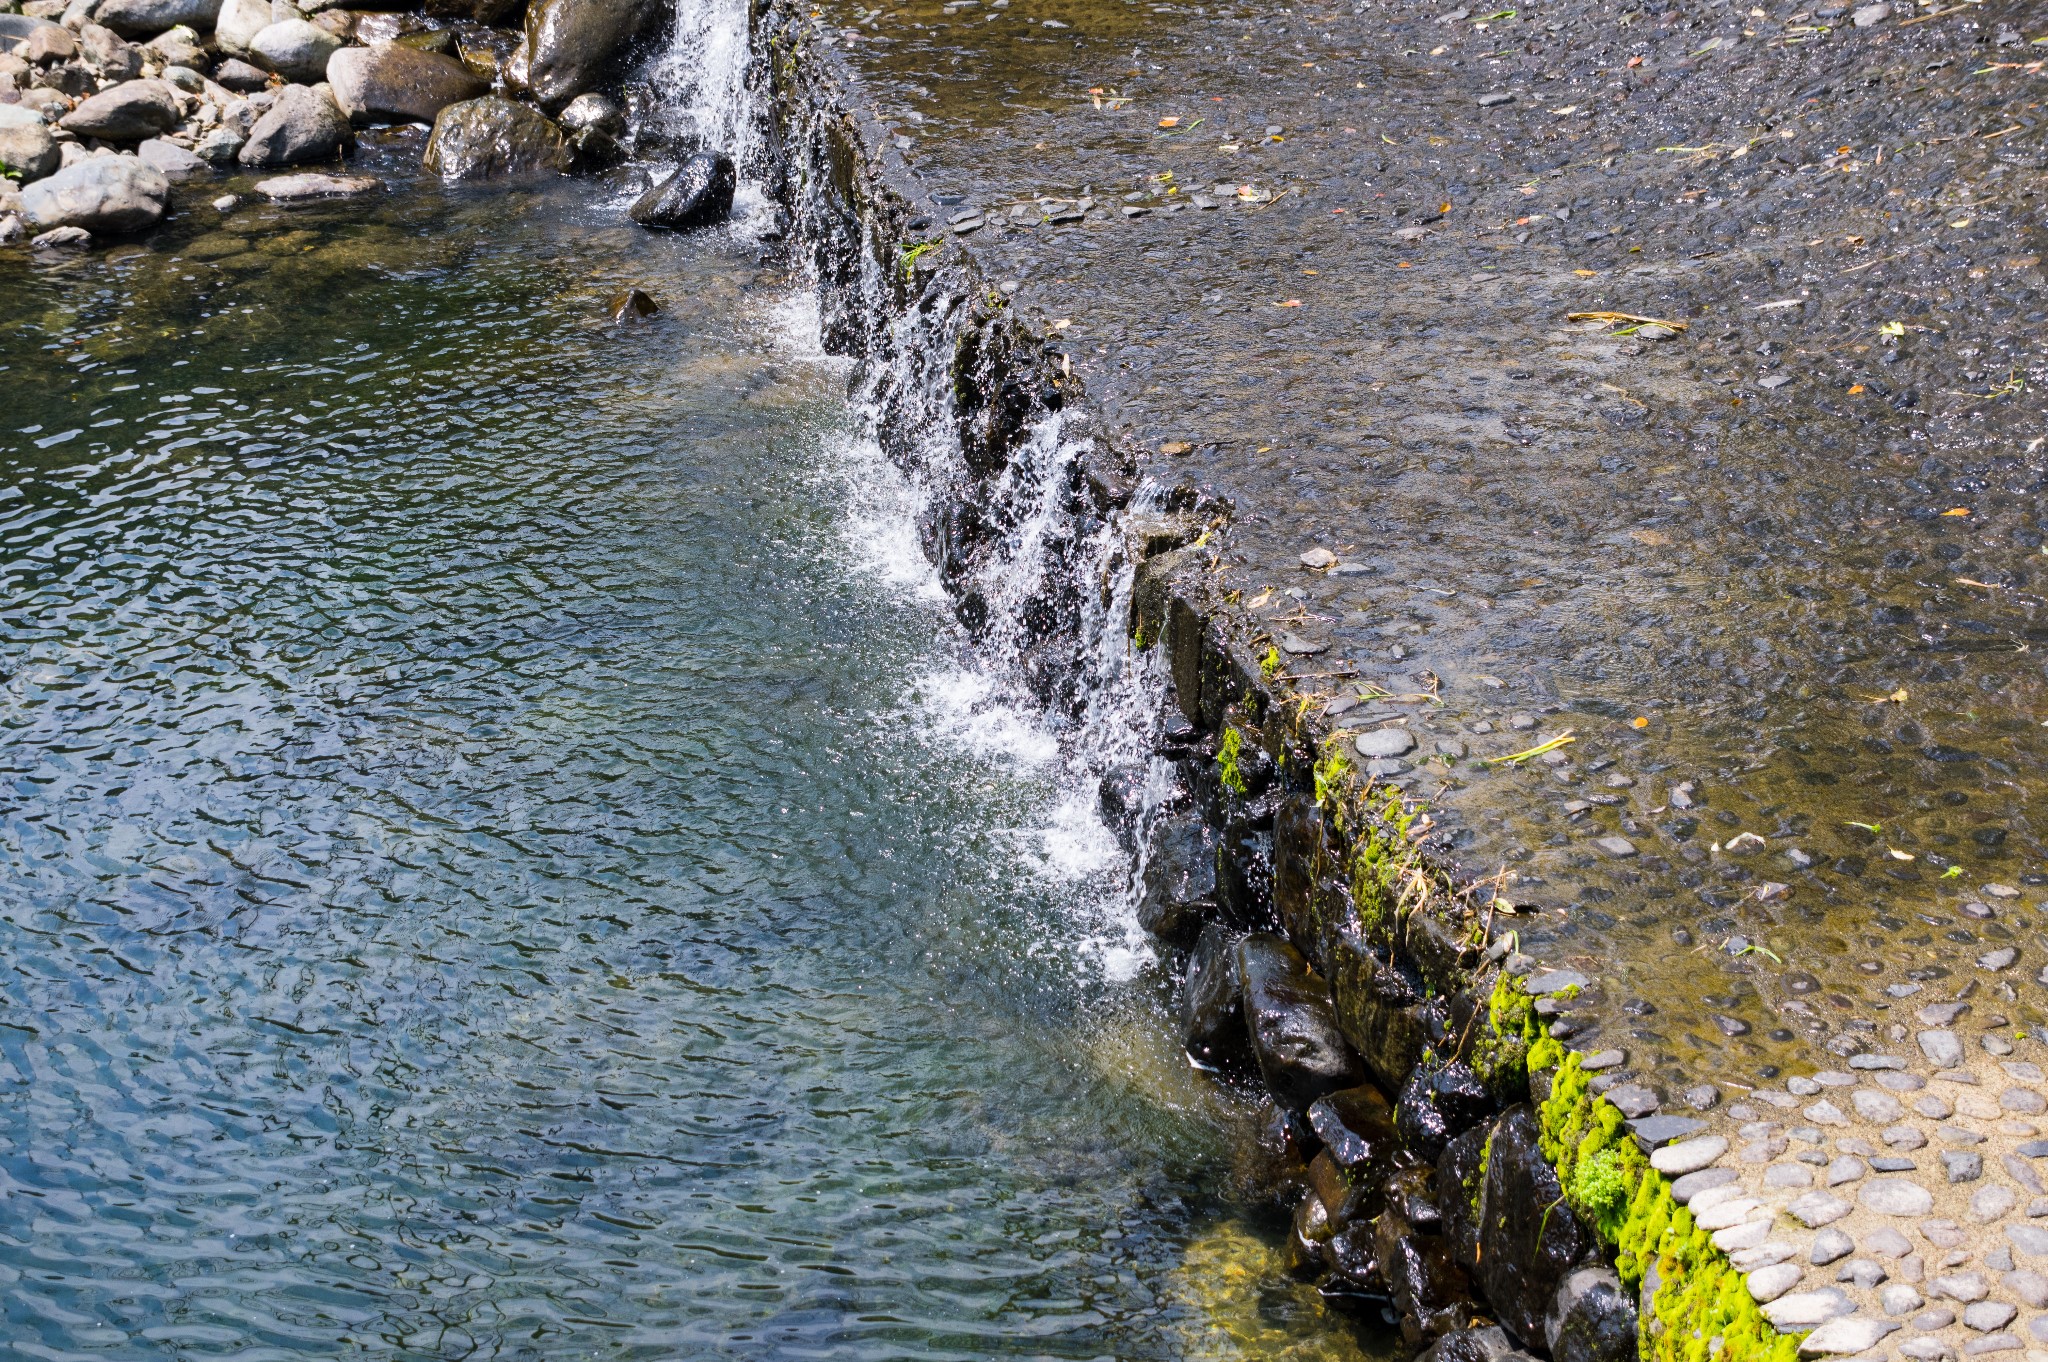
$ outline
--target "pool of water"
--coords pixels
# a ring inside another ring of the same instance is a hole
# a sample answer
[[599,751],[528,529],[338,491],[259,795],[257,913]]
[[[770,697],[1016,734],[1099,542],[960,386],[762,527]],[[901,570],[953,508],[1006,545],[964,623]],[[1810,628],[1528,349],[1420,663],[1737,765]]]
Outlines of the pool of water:
[[[1174,1053],[1123,904],[1125,864],[1050,732],[966,651],[913,544],[911,492],[863,439],[845,368],[807,340],[805,293],[741,233],[675,239],[624,226],[613,188],[567,183],[473,197],[412,185],[374,205],[193,215],[159,238],[68,262],[0,256],[0,1266],[0,1352],[22,1357],[1348,1357],[1381,1352],[1274,1271],[1274,1237],[1230,1212],[1229,1114]],[[634,285],[662,303],[652,320],[614,326],[606,299]]]

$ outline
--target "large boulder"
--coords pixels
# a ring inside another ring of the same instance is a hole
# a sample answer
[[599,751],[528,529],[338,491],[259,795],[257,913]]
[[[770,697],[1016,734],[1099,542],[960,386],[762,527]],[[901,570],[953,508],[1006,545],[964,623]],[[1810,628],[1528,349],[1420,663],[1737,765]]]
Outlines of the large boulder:
[[0,104],[0,163],[22,183],[31,183],[52,174],[60,165],[60,149],[48,125],[38,113],[18,105]]
[[79,137],[122,143],[139,142],[168,132],[180,122],[182,104],[172,87],[158,80],[129,81],[86,99],[62,119],[59,126]]
[[1189,945],[1208,922],[1218,919],[1217,876],[1217,840],[1213,829],[1194,811],[1167,812],[1155,821],[1150,837],[1137,913],[1141,927],[1173,945]]
[[71,37],[70,32],[54,21],[12,13],[0,13],[0,53],[19,55],[30,61],[37,61],[37,57],[29,56],[31,41],[39,39],[44,44],[59,43]]
[[1305,1111],[1327,1094],[1360,1084],[1366,1076],[1362,1065],[1338,1030],[1325,982],[1311,972],[1304,957],[1291,944],[1276,935],[1259,933],[1246,937],[1238,946],[1239,971],[1244,991],[1245,1018],[1255,1060],[1270,1092],[1287,1110]]
[[559,128],[541,113],[503,98],[489,95],[446,106],[436,118],[423,158],[424,168],[447,179],[465,180],[548,173],[565,173],[572,167],[572,154]]
[[1213,1071],[1238,1071],[1249,1067],[1250,1060],[1241,982],[1237,967],[1238,934],[1215,922],[1204,928],[1189,958],[1182,994],[1182,1029],[1186,1054],[1195,1065]]
[[255,121],[237,158],[241,164],[254,167],[294,165],[335,159],[354,142],[349,122],[324,90],[302,85],[283,86],[268,109]]
[[475,77],[458,60],[398,43],[387,43],[365,48],[345,48],[335,52],[328,62],[327,78],[340,109],[357,125],[376,123],[431,122],[447,106],[486,94],[489,85]]
[[103,155],[88,158],[27,186],[22,197],[24,215],[39,232],[64,227],[80,228],[95,235],[122,235],[146,230],[162,219],[171,189],[165,177],[128,155]]
[[658,0],[538,0],[529,7],[526,18],[527,60],[524,76],[531,93],[545,107],[556,110],[577,95],[597,87],[612,72],[633,40],[663,8]]
[[1563,1200],[1559,1177],[1540,1149],[1538,1124],[1529,1106],[1513,1107],[1494,1123],[1483,1170],[1478,1218],[1478,1259],[1476,1276],[1498,1322],[1526,1344],[1540,1345],[1546,1337],[1548,1318],[1566,1276],[1598,1248],[1596,1238]]
[[672,175],[647,190],[628,212],[634,221],[645,227],[672,230],[704,226],[723,220],[731,211],[736,183],[735,169],[729,157],[716,151],[699,153],[688,158]]
[[222,8],[222,0],[102,0],[92,14],[94,21],[129,39],[149,39],[177,25],[203,31],[214,27]]
[[250,55],[251,43],[257,34],[273,23],[271,0],[223,0],[214,29],[214,45],[223,52],[234,57],[246,58]]
[[310,84],[322,80],[333,55],[344,46],[343,39],[323,27],[305,19],[290,19],[268,25],[256,33],[249,42],[248,55],[256,64],[293,82]]

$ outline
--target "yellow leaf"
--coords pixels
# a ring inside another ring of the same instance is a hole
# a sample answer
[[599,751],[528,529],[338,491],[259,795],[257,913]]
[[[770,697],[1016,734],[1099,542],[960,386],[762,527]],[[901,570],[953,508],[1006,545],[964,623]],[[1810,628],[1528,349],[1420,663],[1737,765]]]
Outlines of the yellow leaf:
[[1967,508],[1962,508],[1958,507],[1947,510],[1941,513],[1942,517],[1970,517],[1971,511]]
[[1177,117],[1165,117],[1158,120],[1158,126],[1164,128],[1172,128],[1178,126],[1180,119]]
[[1647,728],[1649,724],[1649,719],[1644,716],[1638,716],[1632,720],[1632,727],[1639,729]]

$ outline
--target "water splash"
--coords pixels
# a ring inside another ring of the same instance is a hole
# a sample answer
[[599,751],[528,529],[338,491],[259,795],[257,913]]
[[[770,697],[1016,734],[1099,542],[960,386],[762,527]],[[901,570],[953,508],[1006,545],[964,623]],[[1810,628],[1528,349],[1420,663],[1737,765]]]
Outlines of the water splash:
[[766,142],[761,125],[762,109],[753,92],[754,70],[748,0],[676,0],[673,26],[666,46],[650,61],[645,75],[655,97],[656,120],[664,140],[678,146],[725,150],[740,170],[743,197],[759,197],[759,181],[765,168]]

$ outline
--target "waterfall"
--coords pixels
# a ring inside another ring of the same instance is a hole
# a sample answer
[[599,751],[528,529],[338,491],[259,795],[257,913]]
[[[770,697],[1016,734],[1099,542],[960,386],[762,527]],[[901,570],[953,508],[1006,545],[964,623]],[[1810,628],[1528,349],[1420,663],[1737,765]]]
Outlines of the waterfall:
[[654,121],[663,141],[676,146],[722,150],[732,157],[745,185],[759,184],[767,145],[761,129],[762,111],[754,95],[749,0],[676,0],[673,25],[665,44],[648,62],[644,74],[654,97]]

